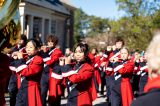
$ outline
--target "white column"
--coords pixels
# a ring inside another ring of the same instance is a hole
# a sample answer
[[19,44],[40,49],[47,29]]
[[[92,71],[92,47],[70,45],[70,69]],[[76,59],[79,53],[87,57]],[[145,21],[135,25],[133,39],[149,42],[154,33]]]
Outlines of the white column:
[[25,15],[24,14],[20,16],[21,28],[21,34],[24,34],[25,28]]
[[30,28],[29,24],[27,23],[26,35],[28,39],[29,38],[29,34]]

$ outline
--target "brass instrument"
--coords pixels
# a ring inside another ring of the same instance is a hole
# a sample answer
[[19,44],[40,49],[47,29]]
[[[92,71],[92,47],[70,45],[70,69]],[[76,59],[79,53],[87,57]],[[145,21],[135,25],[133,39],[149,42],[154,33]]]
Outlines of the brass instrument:
[[21,0],[0,0],[0,50],[1,50],[6,47],[7,47],[7,46],[10,42],[11,44],[15,43],[14,40],[16,40],[20,34],[20,28],[21,30],[20,26],[19,15],[18,9],[20,1]]

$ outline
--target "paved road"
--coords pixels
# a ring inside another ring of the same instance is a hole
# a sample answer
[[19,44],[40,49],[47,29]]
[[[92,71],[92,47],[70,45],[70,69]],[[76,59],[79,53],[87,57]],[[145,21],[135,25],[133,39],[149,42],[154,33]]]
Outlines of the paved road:
[[[93,103],[94,106],[107,106],[108,105],[106,101],[105,102],[106,98],[105,96],[102,96],[98,94],[98,97]],[[62,105],[62,106],[66,106],[65,105],[67,101],[66,99],[62,98],[62,103],[61,101]]]
[[[107,106],[107,102],[106,101],[105,102],[106,98],[105,96],[102,96],[98,94],[98,97],[93,103],[94,106]],[[61,100],[62,106],[65,106],[67,102],[67,99],[66,98],[62,98],[62,102]],[[10,96],[6,95],[6,99],[7,103],[6,102],[7,105],[5,106],[9,106],[9,97]]]

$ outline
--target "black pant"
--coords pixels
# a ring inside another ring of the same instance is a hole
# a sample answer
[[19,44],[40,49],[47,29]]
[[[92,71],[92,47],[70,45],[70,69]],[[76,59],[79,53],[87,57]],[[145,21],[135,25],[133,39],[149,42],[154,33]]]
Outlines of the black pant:
[[104,88],[106,84],[106,81],[105,76],[106,76],[105,72],[101,72],[101,82],[102,80],[101,87],[101,92],[100,92],[103,96],[104,92]]
[[16,102],[16,96],[18,92],[17,83],[17,78],[16,74],[12,74],[9,81],[8,89],[10,97],[10,106],[15,106]]
[[139,89],[139,84],[140,76],[135,74],[132,76],[132,83],[131,81],[132,84],[133,92],[136,91],[140,90]]
[[122,106],[122,102],[121,93],[121,79],[118,79],[118,80],[111,83],[111,106]]
[[112,83],[111,78],[111,76],[106,76],[106,89],[107,95],[106,93],[107,98],[110,98],[111,93],[110,88],[111,87],[110,84]]
[[97,80],[95,76],[93,76],[93,79],[97,92],[99,92],[99,86]]
[[47,93],[49,89],[49,73],[43,73],[41,79],[41,90],[42,102],[43,106],[46,106],[46,101]]
[[144,91],[144,88],[148,80],[148,75],[147,74],[145,75],[140,77],[139,87],[139,91],[141,95]]

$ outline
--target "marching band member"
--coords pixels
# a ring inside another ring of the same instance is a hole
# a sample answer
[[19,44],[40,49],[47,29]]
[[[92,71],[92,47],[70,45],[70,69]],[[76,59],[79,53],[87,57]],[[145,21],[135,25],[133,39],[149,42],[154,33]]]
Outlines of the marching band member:
[[112,61],[114,61],[112,60],[116,57],[119,57],[120,55],[120,49],[124,46],[124,42],[123,39],[119,38],[117,38],[115,42],[115,45],[111,48],[113,49],[112,52],[109,56],[109,60]]
[[145,52],[143,57],[140,58],[140,64],[139,62],[140,68],[140,72],[139,70],[140,75],[139,88],[139,92],[141,95],[144,91],[144,88],[148,80],[148,71],[147,58],[147,53]]
[[130,78],[131,79],[134,67],[134,62],[128,59],[129,55],[128,49],[124,47],[120,51],[120,58],[116,57],[117,58],[114,58],[113,68],[114,72],[114,84],[112,85],[111,92],[111,106],[119,106],[121,105],[126,106],[130,106],[130,104],[133,99],[132,87],[130,82]]
[[95,86],[93,80],[94,69],[93,68],[88,62],[89,61],[88,54],[88,48],[87,44],[79,43],[76,47],[75,51],[74,52],[74,57],[76,61],[76,63],[73,67],[71,64],[70,66],[71,58],[70,56],[65,58],[65,61],[60,61],[60,65],[66,64],[61,68],[62,70],[62,75],[65,79],[66,84],[68,92],[68,97],[67,106],[92,106],[92,101],[95,100],[97,95],[96,92]]
[[123,39],[119,38],[116,38],[115,45],[111,46],[112,47],[108,46],[107,49],[109,49],[105,51],[109,53],[105,53],[109,56],[106,57],[108,57],[106,63],[104,67],[106,68],[104,68],[106,72],[106,81],[107,93],[107,97],[106,101],[111,102],[111,89],[114,82],[114,73],[113,68],[114,58],[120,57],[120,49],[124,46],[124,42]]
[[46,48],[43,48],[44,53],[43,57],[44,63],[45,61],[44,70],[42,74],[41,83],[41,92],[43,104],[43,106],[47,105],[46,104],[46,99],[48,90],[49,88],[49,105],[54,106],[59,106],[60,104],[62,92],[62,89],[60,85],[57,85],[57,81],[59,80],[59,77],[57,77],[59,73],[59,68],[58,70],[57,66],[58,68],[59,58],[63,56],[62,51],[55,46],[58,44],[58,39],[57,37],[53,35],[49,35],[47,39],[47,43],[48,49],[47,51]]
[[99,55],[99,69],[100,73],[101,81],[100,94],[103,95],[104,95],[104,88],[106,84],[106,81],[105,77],[106,75],[104,69],[105,67],[104,66],[108,63],[106,61],[107,57],[108,56],[104,57],[106,56],[103,56],[107,54],[103,53],[103,51],[100,51],[98,55]]
[[[106,62],[103,67],[103,72],[105,72],[105,79],[106,83],[105,81],[106,87],[106,98],[107,96],[106,100],[109,104],[110,89],[110,81],[111,83],[110,79],[111,73],[110,72],[113,70],[109,71],[105,71],[107,70],[107,66],[109,66],[110,61],[109,63],[109,57],[112,52],[112,46],[107,46],[107,47],[104,54],[105,54],[107,58],[105,62]],[[103,64],[102,62],[102,64],[101,67]],[[108,68],[108,69],[109,69],[110,68]],[[109,72],[110,73],[108,73],[108,72]]]
[[134,101],[133,101],[131,106],[160,106],[160,100],[159,102],[160,98],[160,50],[159,52],[160,48],[160,34],[157,34],[152,40],[147,50],[147,54],[148,70],[149,78],[147,83],[144,89],[144,94],[140,96]]
[[[8,89],[10,97],[10,106],[15,106],[16,101],[16,97],[18,90],[20,87],[21,82],[20,79],[21,79],[20,75],[16,74],[16,73],[13,69],[12,71],[12,75],[11,75],[8,87]],[[17,60],[18,58],[17,54],[19,53],[17,52],[22,52],[23,54],[23,58],[26,58],[27,54],[26,56],[26,52],[25,47],[27,42],[27,38],[26,35],[24,35],[22,34],[18,43],[16,46],[14,46],[10,52],[12,60],[11,63],[11,65],[14,65],[14,60]]]
[[[7,55],[14,59],[17,59],[17,52],[21,52],[26,53],[25,47],[27,42],[27,38],[26,35],[22,34],[20,37],[20,39],[19,39],[17,44],[13,47],[11,49]],[[22,55],[25,57],[26,55],[27,54]]]
[[140,51],[139,50],[135,50],[134,54],[132,55],[131,60],[134,61],[134,65],[135,63],[134,67],[135,65],[132,78],[132,86],[135,98],[136,97],[138,96],[139,87],[139,85],[140,73],[139,75],[140,69],[140,64],[139,66],[140,62]]
[[[89,52],[89,58],[93,60],[91,63],[94,68],[94,76],[93,77],[96,88],[97,92],[99,92],[99,87],[101,83],[101,78],[99,70],[100,60],[100,56],[98,56],[97,52],[98,54],[98,50],[95,48],[93,48],[91,52],[90,54]],[[93,55],[94,59],[90,58],[93,57],[90,55]]]
[[29,40],[26,46],[26,51],[28,55],[28,59],[26,62],[23,58],[23,54],[22,52],[18,52],[17,54],[18,58],[16,61],[14,66],[10,66],[10,69],[16,71],[16,73],[20,75],[21,77],[21,85],[16,98],[16,106],[42,106],[42,102],[40,92],[40,81],[42,73],[43,67],[43,60],[38,54],[38,50],[39,52],[40,45],[38,41],[34,39],[30,39],[32,40]]

